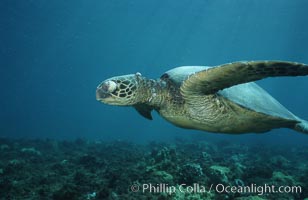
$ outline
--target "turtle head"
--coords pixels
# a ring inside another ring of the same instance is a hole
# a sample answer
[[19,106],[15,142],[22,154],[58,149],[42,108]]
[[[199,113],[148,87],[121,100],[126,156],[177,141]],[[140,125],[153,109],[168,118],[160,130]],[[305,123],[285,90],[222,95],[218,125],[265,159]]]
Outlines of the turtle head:
[[107,79],[97,86],[96,93],[96,99],[101,102],[107,104],[111,105],[126,106],[134,105],[134,104],[138,103],[137,93],[138,93],[140,87],[141,74],[139,73],[135,73],[137,74],[132,74],[114,77]]

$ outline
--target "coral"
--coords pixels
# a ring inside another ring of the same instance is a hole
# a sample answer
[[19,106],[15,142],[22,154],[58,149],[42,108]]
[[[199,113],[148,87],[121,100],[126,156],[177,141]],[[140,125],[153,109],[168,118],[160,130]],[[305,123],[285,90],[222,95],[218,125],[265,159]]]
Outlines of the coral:
[[240,163],[236,162],[232,167],[232,170],[235,176],[238,177],[242,177],[242,176],[245,172],[247,168],[247,167],[243,165]]
[[161,165],[165,164],[169,164],[169,163],[177,160],[176,152],[174,148],[163,147],[163,148],[157,151],[158,150],[153,150],[152,153],[151,153],[154,159],[156,164],[161,164]]
[[213,160],[210,154],[209,153],[204,151],[203,153],[202,151],[202,158],[203,164],[207,165],[211,165],[209,164],[213,163]]
[[17,159],[11,159],[13,160],[9,160],[7,165],[6,166],[3,171],[5,171],[2,173],[6,174],[9,174],[20,173],[23,168],[24,168],[25,162]]
[[286,175],[283,173],[279,171],[275,171],[274,173],[273,171],[272,180],[273,180],[281,184],[282,185],[297,185],[296,182],[292,176]]
[[173,176],[170,174],[164,171],[155,171],[151,174],[154,176],[153,178],[158,178],[156,182],[159,183],[173,183]]
[[[292,154],[285,146],[261,146],[235,145],[229,141],[217,142],[204,141],[199,138],[191,141],[179,140],[171,144],[155,142],[148,144],[138,144],[122,141],[107,142],[103,141],[90,141],[79,139],[71,141],[37,140],[20,140],[0,139],[0,199],[28,199],[81,200],[122,199],[141,200],[188,199],[192,200],[205,199],[225,200],[225,199],[248,200],[275,199],[304,199],[308,197],[306,189],[308,185],[308,164],[306,147],[292,147]],[[146,183],[157,184],[162,183],[178,187],[183,183],[188,187],[198,183],[207,189],[212,185],[219,184],[234,186],[249,185],[253,183],[257,185],[271,184],[276,185],[300,185],[303,189],[302,193],[295,193],[283,194],[271,193],[261,196],[254,194],[238,194],[211,192],[176,192],[171,194],[167,193],[132,192],[130,185],[135,184],[141,186]]]
[[53,199],[54,200],[74,200],[81,196],[81,194],[76,186],[70,185],[65,185],[62,187],[54,193],[52,197]]
[[229,182],[228,177],[229,172],[230,174],[230,169],[227,167],[215,165],[214,165],[210,167],[210,171],[209,176],[211,180],[212,181],[214,182],[212,183],[227,183]]
[[26,155],[32,155],[41,156],[41,152],[37,150],[33,147],[29,147],[31,148],[22,148],[21,151],[23,153]]
[[96,168],[100,166],[100,164],[95,156],[86,154],[84,155],[82,155],[79,159],[78,163],[84,167],[87,168]]
[[276,156],[275,156],[270,159],[270,163],[271,162],[273,166],[280,168],[286,168],[290,167],[291,163],[291,162],[284,157],[280,155]]
[[203,170],[200,165],[200,164],[193,163],[189,163],[184,165],[183,165],[180,172],[181,177],[180,182],[183,183],[190,185],[191,185],[194,183],[200,183],[201,181],[205,182],[204,181],[207,177],[204,175]]
[[97,194],[96,192],[94,192],[86,194],[86,200],[91,200],[96,198]]
[[10,149],[10,148],[7,144],[3,144],[1,145],[0,146],[0,150],[3,151]]
[[245,172],[242,177],[243,180],[248,184],[254,183],[259,185],[264,184],[264,180],[267,180],[271,178],[272,177],[273,169],[273,168],[266,164],[260,163],[259,165],[257,164],[250,165],[245,171]]

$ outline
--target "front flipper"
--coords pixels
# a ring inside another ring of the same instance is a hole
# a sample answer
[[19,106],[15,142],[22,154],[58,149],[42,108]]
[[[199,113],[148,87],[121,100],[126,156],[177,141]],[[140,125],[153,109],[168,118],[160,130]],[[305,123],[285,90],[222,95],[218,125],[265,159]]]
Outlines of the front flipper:
[[136,105],[134,106],[138,113],[144,117],[150,120],[152,120],[153,119],[151,113],[151,112],[153,109],[153,108],[147,105],[141,104]]
[[269,77],[286,76],[303,76],[308,75],[308,66],[304,64],[292,62],[274,61],[253,61],[249,62],[238,62],[226,64],[219,66],[214,67],[209,69],[200,71],[188,77],[183,83],[181,87],[181,93],[183,94],[184,98],[188,98],[192,95],[204,95],[213,94],[221,90],[235,85],[258,80]]

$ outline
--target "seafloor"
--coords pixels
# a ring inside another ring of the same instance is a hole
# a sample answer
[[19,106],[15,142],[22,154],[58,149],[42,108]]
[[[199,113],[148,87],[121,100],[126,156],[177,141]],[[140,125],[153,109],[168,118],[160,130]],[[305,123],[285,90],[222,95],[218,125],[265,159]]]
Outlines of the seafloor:
[[[161,200],[166,199],[216,199],[220,200],[233,199],[239,200],[250,199],[304,199],[308,197],[308,146],[296,147],[265,145],[241,145],[223,141],[212,143],[204,141],[188,141],[178,140],[173,143],[152,142],[145,145],[126,142],[122,141],[106,142],[101,141],[91,142],[81,139],[73,141],[39,140],[26,140],[0,139],[0,199],[15,200],[39,199],[70,200],[89,200],[102,199],[125,200],[134,199],[138,200],[153,199]],[[262,188],[265,184],[276,187],[287,186],[286,190],[291,191],[291,186],[300,186],[303,191],[284,193],[262,192]],[[223,192],[214,190],[219,185],[234,186],[238,189],[249,185],[259,189],[248,192]],[[187,185],[182,185],[184,191],[178,191],[182,183]],[[212,185],[212,191],[208,191]],[[174,194],[172,188],[176,188]]]

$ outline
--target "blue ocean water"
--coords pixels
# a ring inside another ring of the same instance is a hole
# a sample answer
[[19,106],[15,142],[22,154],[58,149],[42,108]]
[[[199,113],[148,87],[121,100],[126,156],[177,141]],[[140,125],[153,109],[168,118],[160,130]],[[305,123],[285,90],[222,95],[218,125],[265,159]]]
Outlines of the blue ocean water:
[[[0,5],[0,72],[1,76],[0,83],[1,96],[0,105],[0,137],[73,139],[80,138],[110,140],[128,140],[137,142],[152,141],[169,141],[175,138],[200,137],[207,139],[223,139],[234,141],[264,143],[283,143],[307,144],[308,136],[293,131],[281,129],[258,135],[252,134],[235,136],[180,129],[170,124],[155,114],[152,122],[141,117],[133,108],[107,106],[95,101],[95,88],[101,81],[112,76],[139,72],[150,78],[157,78],[166,71],[174,67],[185,65],[216,65],[239,60],[284,60],[308,63],[308,33],[307,18],[308,0],[281,0],[277,1],[259,0],[219,0],[180,0],[149,1],[137,0],[95,0],[91,1],[73,0],[62,1],[32,0],[1,0]],[[295,114],[307,120],[308,116],[307,99],[308,76],[294,78],[273,78],[257,82]]]

